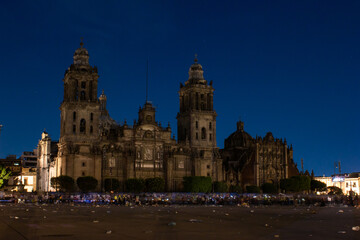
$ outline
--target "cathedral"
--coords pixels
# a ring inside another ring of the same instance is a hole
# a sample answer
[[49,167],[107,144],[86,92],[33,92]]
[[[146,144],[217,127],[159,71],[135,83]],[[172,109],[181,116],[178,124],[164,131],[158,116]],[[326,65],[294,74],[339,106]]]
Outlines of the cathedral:
[[98,69],[89,64],[89,55],[82,42],[74,54],[73,62],[66,71],[63,79],[64,89],[64,96],[60,107],[61,115],[60,138],[57,144],[57,155],[52,162],[54,176],[66,175],[76,179],[82,176],[94,176],[98,181],[98,191],[104,191],[104,183],[106,179],[114,178],[119,180],[123,190],[123,183],[130,178],[144,178],[160,177],[165,180],[167,191],[182,191],[183,176],[209,176],[214,181],[225,181],[230,184],[251,185],[260,185],[265,182],[272,182],[277,183],[282,178],[289,177],[298,173],[292,157],[292,147],[288,147],[285,141],[274,139],[270,132],[264,139],[258,137],[254,139],[243,130],[243,123],[239,121],[236,133],[231,134],[225,141],[225,148],[221,150],[217,147],[216,138],[216,113],[213,107],[213,88],[212,81],[208,82],[203,75],[203,69],[196,58],[190,67],[188,80],[180,84],[179,97],[179,111],[177,115],[177,140],[173,137],[171,126],[163,127],[156,119],[156,111],[153,105],[147,101],[140,107],[137,120],[131,125],[126,122],[121,125],[111,118],[106,108],[107,98],[103,91],[98,98]]

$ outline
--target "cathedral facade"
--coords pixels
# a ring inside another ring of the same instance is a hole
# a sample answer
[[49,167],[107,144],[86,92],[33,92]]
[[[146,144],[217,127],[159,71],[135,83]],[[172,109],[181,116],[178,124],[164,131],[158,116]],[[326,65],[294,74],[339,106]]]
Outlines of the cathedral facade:
[[[164,179],[167,191],[182,191],[183,176],[209,176],[214,181],[226,181],[231,184],[259,185],[272,179],[275,183],[279,178],[289,177],[288,167],[293,163],[292,152],[283,142],[275,141],[270,137],[263,140],[258,139],[254,140],[250,135],[244,133],[242,126],[225,141],[225,148],[220,151],[216,142],[216,113],[213,107],[213,97],[214,89],[211,83],[204,79],[202,67],[196,58],[190,67],[188,80],[180,84],[179,97],[179,111],[177,115],[177,141],[173,136],[170,125],[163,127],[156,119],[156,111],[152,104],[147,101],[140,107],[137,120],[131,125],[126,122],[121,125],[115,122],[110,116],[106,108],[107,98],[103,91],[98,98],[98,73],[97,68],[90,65],[88,51],[81,45],[74,53],[73,62],[66,71],[64,77],[64,97],[60,107],[61,117],[60,137],[58,145],[58,152],[53,164],[57,176],[66,175],[76,179],[82,176],[94,176],[98,181],[98,191],[104,191],[104,180],[111,178],[116,178],[123,184],[128,178],[145,178],[160,177]],[[263,155],[270,150],[263,150],[266,144],[273,144],[277,152],[281,152],[282,160],[271,160],[273,168],[269,168],[265,174],[265,169],[270,158]],[[238,135],[242,135],[242,139],[245,143],[241,142]]]
[[126,122],[122,125],[117,124],[110,116],[106,108],[107,98],[104,93],[97,97],[97,83],[98,77],[97,68],[89,65],[89,53],[82,45],[75,51],[73,64],[66,70],[64,78],[64,99],[60,107],[61,113],[61,125],[56,168],[57,175],[67,175],[75,179],[82,176],[94,176],[100,184],[98,190],[103,190],[103,184],[106,178],[117,178],[121,183],[130,178],[145,178],[160,177],[166,180],[166,191],[177,191],[182,189],[182,181],[184,176],[209,176],[215,181],[223,181],[223,173],[222,160],[216,142],[216,113],[213,108],[213,87],[204,79],[202,67],[196,60],[189,70],[189,78],[180,89],[180,111],[177,116],[179,138],[177,142],[173,136],[171,126],[164,127],[156,121],[156,110],[148,100],[139,110],[138,118],[131,127]]

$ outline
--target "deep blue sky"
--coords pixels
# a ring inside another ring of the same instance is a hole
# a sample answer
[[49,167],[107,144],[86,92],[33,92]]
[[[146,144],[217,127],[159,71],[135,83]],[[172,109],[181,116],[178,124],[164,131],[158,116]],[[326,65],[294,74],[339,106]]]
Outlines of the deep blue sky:
[[253,136],[259,135],[264,136],[269,130],[278,138],[286,138],[289,144],[293,144],[295,161],[300,165],[300,158],[304,159],[304,169],[314,169],[316,175],[331,175],[334,171],[334,161],[342,161],[342,172],[360,171],[360,99],[360,1],[220,1],[145,1],[68,1],[3,1],[0,5],[0,68],[1,72],[0,105],[0,124],[4,125],[0,137],[0,158],[35,148],[44,127],[55,141],[59,138],[60,118],[59,108],[63,95],[63,74],[72,62],[72,57],[82,37],[90,55],[90,63],[99,69],[99,94],[103,88],[107,96],[110,115],[120,123],[126,119],[130,125],[137,116],[138,107],[145,102],[146,61],[149,57],[149,98],[157,108],[157,120],[166,125],[169,120],[176,135],[176,115],[179,108],[178,97],[179,83],[187,81],[189,68],[196,52],[207,80],[213,80],[215,89],[214,104],[217,114],[217,139],[219,147],[223,147],[224,139],[236,130],[236,122],[241,118],[245,123],[245,130]]

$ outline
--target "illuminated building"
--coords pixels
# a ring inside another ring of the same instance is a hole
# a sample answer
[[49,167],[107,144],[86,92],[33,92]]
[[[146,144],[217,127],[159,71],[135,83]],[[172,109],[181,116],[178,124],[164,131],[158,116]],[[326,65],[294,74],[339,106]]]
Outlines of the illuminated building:
[[[360,192],[359,183],[360,185],[360,176],[355,177],[349,177],[349,175],[337,175],[330,177],[315,177],[314,179],[322,182],[326,184],[327,187],[334,186],[340,188],[344,194],[348,195],[351,191],[356,192],[354,193],[359,194]],[[351,174],[350,176],[354,175],[355,174]]]

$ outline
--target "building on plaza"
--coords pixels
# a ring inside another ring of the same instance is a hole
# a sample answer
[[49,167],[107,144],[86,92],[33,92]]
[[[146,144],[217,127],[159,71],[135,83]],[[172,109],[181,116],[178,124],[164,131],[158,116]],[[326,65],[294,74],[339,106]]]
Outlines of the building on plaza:
[[[190,67],[188,80],[180,84],[179,97],[179,111],[177,115],[177,130],[178,140],[173,135],[170,125],[163,127],[161,123],[156,120],[156,111],[152,103],[146,100],[143,106],[139,108],[138,119],[131,125],[126,122],[119,124],[111,118],[106,108],[108,99],[104,92],[98,97],[98,69],[89,64],[89,55],[82,42],[74,54],[73,62],[66,71],[63,79],[64,85],[64,96],[60,108],[61,113],[60,126],[60,138],[57,144],[57,154],[51,153],[52,142],[47,134],[43,133],[42,138],[39,143],[38,176],[38,187],[45,191],[49,188],[49,179],[53,176],[67,175],[75,179],[82,176],[94,176],[100,183],[97,190],[104,190],[104,181],[109,178],[117,178],[121,183],[130,178],[141,178],[160,177],[165,180],[167,191],[177,191],[182,190],[182,181],[184,176],[209,176],[214,181],[234,181],[241,184],[259,185],[269,181],[277,182],[280,178],[284,178],[298,173],[292,158],[292,148],[287,146],[286,141],[274,140],[271,134],[263,139],[259,138],[254,139],[244,133],[247,141],[251,141],[245,150],[238,144],[237,135],[243,135],[242,129],[237,130],[241,133],[232,134],[225,142],[225,149],[221,153],[216,141],[216,120],[217,114],[213,107],[214,87],[204,77],[202,67],[196,58]],[[237,164],[247,166],[240,169]]]
[[322,182],[326,184],[327,188],[332,186],[340,188],[345,195],[347,195],[351,193],[349,192],[353,192],[359,195],[360,193],[360,188],[359,186],[360,182],[360,178],[359,174],[349,174],[351,175],[345,174],[339,174],[329,177],[324,177],[326,176],[320,177],[315,177],[314,179]]

